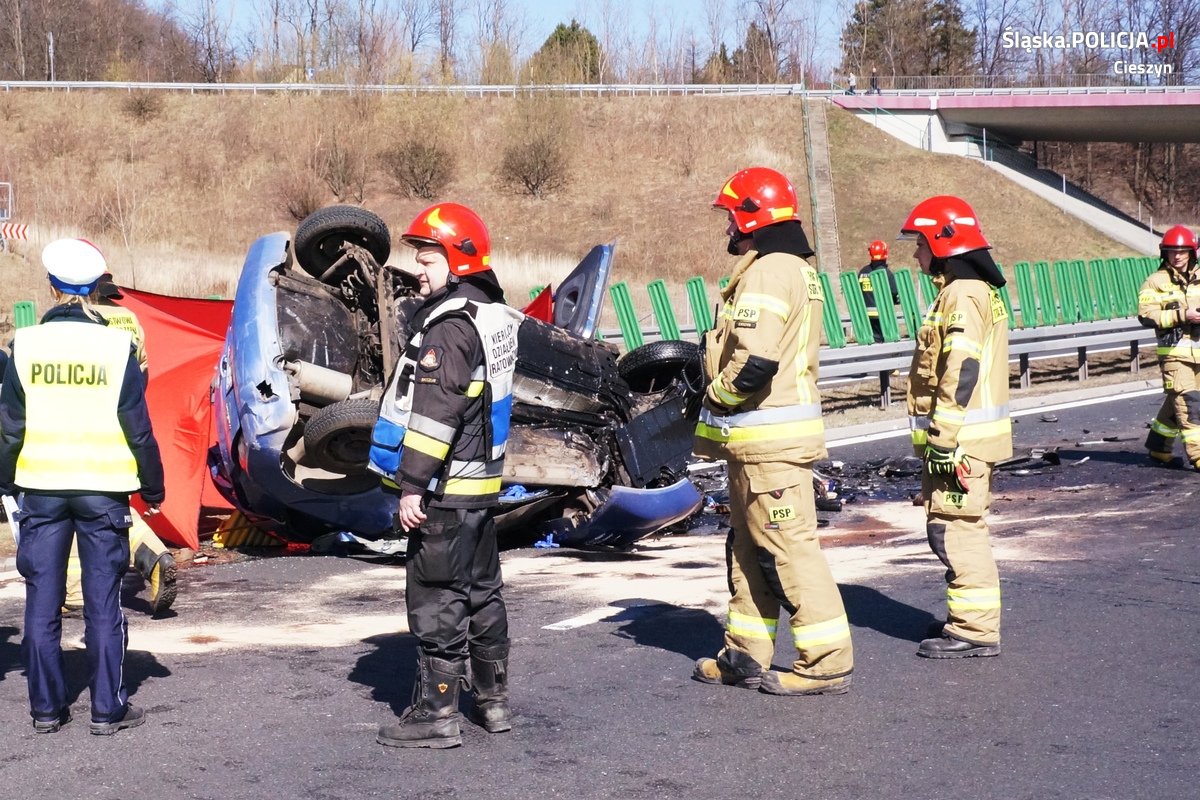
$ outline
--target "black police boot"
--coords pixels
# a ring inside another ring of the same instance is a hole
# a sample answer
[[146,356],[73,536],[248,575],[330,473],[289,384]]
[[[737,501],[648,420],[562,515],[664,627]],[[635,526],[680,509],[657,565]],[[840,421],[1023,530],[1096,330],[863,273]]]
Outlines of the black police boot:
[[927,658],[942,659],[998,656],[1001,651],[1000,644],[976,644],[948,636],[944,634],[940,637],[924,639],[920,644],[916,655]]
[[762,682],[763,667],[747,653],[729,648],[724,648],[716,658],[701,658],[696,662],[692,678],[703,683],[730,685],[755,690],[759,688]]
[[93,735],[112,735],[121,730],[142,725],[146,720],[146,713],[143,709],[127,703],[125,712],[120,719],[106,722],[99,722],[94,720],[90,723],[89,732]]
[[441,749],[459,746],[462,742],[458,704],[460,688],[465,677],[466,661],[450,661],[421,653],[418,659],[418,672],[413,704],[404,710],[398,723],[380,727],[376,740],[381,744],[396,747],[424,747]]
[[474,696],[474,707],[471,713],[471,719],[490,733],[508,732],[512,728],[507,676],[508,661],[507,657],[494,660],[485,660],[472,655],[470,660],[471,668],[471,683]]

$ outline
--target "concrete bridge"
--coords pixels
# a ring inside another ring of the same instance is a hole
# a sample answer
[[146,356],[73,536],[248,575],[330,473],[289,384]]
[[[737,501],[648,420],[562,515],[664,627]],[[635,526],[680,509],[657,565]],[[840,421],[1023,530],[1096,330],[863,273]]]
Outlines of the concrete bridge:
[[[831,102],[860,114],[889,114],[927,131],[934,116],[948,137],[982,133],[1011,141],[1200,142],[1200,87],[1177,86],[1169,87],[1117,87],[1013,89],[966,89],[931,91],[891,91],[877,95],[830,95]],[[936,149],[937,134],[924,145],[929,149]]]

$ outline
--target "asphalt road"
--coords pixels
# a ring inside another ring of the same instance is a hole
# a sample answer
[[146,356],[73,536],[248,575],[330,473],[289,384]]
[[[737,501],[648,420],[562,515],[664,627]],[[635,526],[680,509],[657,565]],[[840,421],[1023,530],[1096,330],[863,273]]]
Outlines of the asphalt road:
[[[905,455],[902,438],[838,448],[848,505],[833,517],[824,541],[852,622],[857,665],[851,693],[833,698],[782,698],[690,681],[692,661],[719,648],[725,597],[722,535],[697,533],[649,541],[632,554],[522,549],[503,554],[514,637],[512,678],[516,728],[495,736],[467,723],[463,748],[444,751],[398,751],[375,744],[374,731],[407,704],[415,647],[404,629],[402,565],[326,557],[270,558],[184,570],[174,616],[152,621],[129,585],[130,648],[126,680],[151,715],[147,725],[109,738],[89,737],[81,620],[64,622],[77,719],[55,735],[35,736],[30,728],[19,652],[22,586],[0,582],[0,724],[5,728],[0,785],[6,798],[480,798],[1039,798],[1193,798],[1200,765],[1200,551],[1196,544],[1200,474],[1144,466],[1140,440],[1159,399],[1148,397],[1027,417],[1016,426],[1017,448],[1058,447],[1058,466],[1035,460],[998,478],[993,529],[1004,593],[1003,656],[941,663],[914,657],[917,641],[943,609],[942,569],[925,546],[921,513],[907,499],[914,477],[879,477],[881,459]],[[775,663],[790,663],[790,644],[781,640]]]

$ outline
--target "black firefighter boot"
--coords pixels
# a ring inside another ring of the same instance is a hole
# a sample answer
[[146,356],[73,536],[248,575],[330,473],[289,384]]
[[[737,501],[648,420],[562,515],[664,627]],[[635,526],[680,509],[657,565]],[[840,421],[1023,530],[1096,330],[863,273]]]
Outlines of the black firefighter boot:
[[421,653],[418,658],[418,672],[413,704],[404,710],[398,723],[381,727],[376,738],[380,744],[396,747],[424,747],[442,749],[459,746],[462,742],[458,704],[460,688],[465,676],[466,661],[450,661]]
[[483,659],[473,653],[470,660],[472,677],[471,682],[474,695],[474,707],[471,713],[471,720],[478,724],[491,734],[508,731],[512,729],[511,713],[508,703],[509,696],[507,676],[508,660],[507,656],[493,660]]
[[756,690],[761,686],[764,671],[762,666],[747,653],[726,647],[722,649],[716,658],[701,658],[696,662],[692,676],[694,680],[711,684],[721,684]]

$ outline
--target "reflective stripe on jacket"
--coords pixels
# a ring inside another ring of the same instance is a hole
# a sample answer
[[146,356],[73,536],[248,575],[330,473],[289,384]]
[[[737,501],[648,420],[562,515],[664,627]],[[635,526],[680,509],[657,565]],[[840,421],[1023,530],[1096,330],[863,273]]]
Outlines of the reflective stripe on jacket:
[[[399,472],[406,448],[441,463],[426,487],[448,505],[482,506],[494,504],[499,494],[512,405],[512,384],[516,361],[517,332],[524,315],[501,303],[484,303],[461,298],[450,300],[433,310],[407,344],[381,402],[380,415],[373,431],[369,467],[394,487],[402,482]],[[463,461],[453,458],[454,448],[465,421],[413,412],[413,397],[419,377],[418,364],[425,335],[436,321],[453,315],[468,320],[481,341],[485,362],[472,371],[465,393],[468,398],[482,397],[487,406],[483,446],[477,449],[478,458]]]
[[913,446],[921,450],[927,443],[950,449],[960,446],[967,455],[992,463],[1012,456],[1012,439],[1008,403],[1008,343],[1007,312],[998,291],[979,279],[954,279],[946,282],[928,311],[919,330],[909,378],[908,405]]
[[1140,289],[1138,299],[1138,318],[1145,324],[1155,328],[1157,340],[1157,355],[1161,361],[1177,361],[1193,364],[1200,363],[1200,325],[1186,322],[1186,310],[1200,308],[1200,268],[1193,268],[1187,280],[1177,275],[1170,269],[1163,267],[1148,276]]
[[744,463],[771,461],[809,462],[826,456],[819,392],[816,387],[823,294],[816,272],[803,258],[780,252],[760,256],[752,250],[737,263],[729,284],[722,292],[724,306],[716,325],[704,338],[705,372],[708,383],[705,405],[695,432],[694,451],[697,456],[709,458],[735,458]]
[[12,356],[25,394],[25,433],[16,465],[15,482],[18,487],[42,491],[81,491],[130,493],[138,491],[140,485],[136,460],[122,429],[117,412],[131,347],[131,335],[126,331],[85,322],[61,321],[16,330]]

